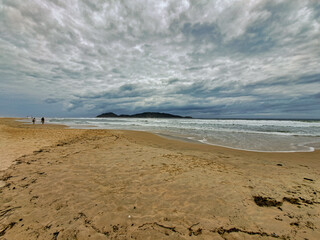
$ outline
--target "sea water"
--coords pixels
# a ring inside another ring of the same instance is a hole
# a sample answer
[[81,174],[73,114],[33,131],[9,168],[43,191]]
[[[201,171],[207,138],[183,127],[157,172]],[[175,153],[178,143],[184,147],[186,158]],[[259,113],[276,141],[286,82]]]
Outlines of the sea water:
[[132,118],[49,118],[48,123],[64,124],[72,128],[117,129],[147,131],[152,132],[160,135],[215,145],[251,151],[282,152],[297,152],[295,151],[305,152],[320,148],[320,120],[242,120],[220,119],[186,119]]

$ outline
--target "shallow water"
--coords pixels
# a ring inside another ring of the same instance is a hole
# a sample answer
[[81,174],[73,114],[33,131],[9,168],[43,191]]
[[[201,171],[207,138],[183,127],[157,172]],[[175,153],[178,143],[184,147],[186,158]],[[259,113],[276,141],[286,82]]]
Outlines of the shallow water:
[[74,128],[81,128],[116,129],[133,130],[148,131],[156,133],[209,144],[229,147],[239,149],[254,151],[288,152],[303,151],[312,151],[316,148],[320,148],[320,121],[292,120],[233,120],[211,119],[154,119],[132,118],[53,118],[48,119],[48,123],[64,124]]

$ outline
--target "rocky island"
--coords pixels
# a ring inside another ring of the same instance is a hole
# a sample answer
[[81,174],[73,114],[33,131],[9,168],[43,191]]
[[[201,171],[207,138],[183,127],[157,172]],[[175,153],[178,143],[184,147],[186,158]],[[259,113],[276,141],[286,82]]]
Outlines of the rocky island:
[[109,113],[104,113],[97,116],[99,118],[193,118],[189,116],[182,116],[165,113],[155,112],[146,112],[130,115],[126,115],[124,114],[118,115],[112,112],[107,112]]

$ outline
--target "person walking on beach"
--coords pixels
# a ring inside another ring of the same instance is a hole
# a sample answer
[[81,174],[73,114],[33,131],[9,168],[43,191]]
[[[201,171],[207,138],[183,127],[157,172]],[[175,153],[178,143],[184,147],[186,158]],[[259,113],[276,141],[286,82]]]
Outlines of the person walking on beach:
[[32,123],[35,124],[36,120],[33,116],[32,121]]
[[41,123],[44,124],[45,120],[43,116],[41,119]]

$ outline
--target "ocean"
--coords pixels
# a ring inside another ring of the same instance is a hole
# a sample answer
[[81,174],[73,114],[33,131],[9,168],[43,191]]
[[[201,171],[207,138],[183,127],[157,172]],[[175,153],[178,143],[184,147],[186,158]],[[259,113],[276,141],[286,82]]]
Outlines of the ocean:
[[165,119],[121,118],[49,118],[46,122],[57,124],[63,124],[73,128],[92,129],[112,129],[135,130],[152,132],[159,135],[191,141],[249,151],[272,152],[309,152],[320,148],[320,120],[259,120],[203,119]]

